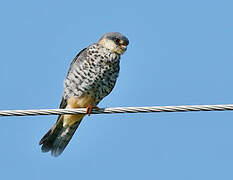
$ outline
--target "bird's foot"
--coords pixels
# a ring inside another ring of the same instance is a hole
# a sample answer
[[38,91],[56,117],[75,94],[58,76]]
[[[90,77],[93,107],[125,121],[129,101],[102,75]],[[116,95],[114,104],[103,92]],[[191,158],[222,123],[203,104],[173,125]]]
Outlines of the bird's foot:
[[100,108],[96,106],[90,105],[88,105],[86,112],[88,115],[89,117],[91,114],[93,109],[96,110],[100,110]]

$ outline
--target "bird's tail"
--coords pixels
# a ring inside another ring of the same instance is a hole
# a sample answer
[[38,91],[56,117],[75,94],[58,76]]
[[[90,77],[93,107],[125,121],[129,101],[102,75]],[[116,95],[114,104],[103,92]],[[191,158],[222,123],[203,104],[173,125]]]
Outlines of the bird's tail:
[[47,152],[51,151],[51,155],[57,157],[55,156],[59,156],[64,150],[67,145],[71,139],[76,130],[81,122],[82,118],[71,125],[63,125],[63,121],[61,118],[65,117],[61,115],[62,116],[59,116],[57,121],[53,126],[43,137],[40,141],[39,144],[43,146],[41,148],[42,152]]

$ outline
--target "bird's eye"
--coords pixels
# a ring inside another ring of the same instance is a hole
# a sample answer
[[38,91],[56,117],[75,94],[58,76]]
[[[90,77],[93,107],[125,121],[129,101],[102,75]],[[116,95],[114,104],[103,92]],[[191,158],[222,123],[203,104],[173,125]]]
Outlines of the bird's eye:
[[120,43],[120,39],[116,38],[114,38],[114,42],[118,45]]

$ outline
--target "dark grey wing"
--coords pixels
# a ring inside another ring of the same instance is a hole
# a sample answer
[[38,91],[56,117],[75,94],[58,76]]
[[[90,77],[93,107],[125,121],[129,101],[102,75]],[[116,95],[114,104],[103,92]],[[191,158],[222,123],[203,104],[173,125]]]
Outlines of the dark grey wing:
[[[67,100],[62,97],[62,100],[60,104],[59,109],[65,109],[67,105]],[[59,115],[56,122],[58,122],[60,118],[61,115]]]
[[73,66],[74,67],[73,65],[79,61],[77,60],[83,59],[81,57],[85,56],[84,55],[84,53],[87,48],[84,48],[84,49],[80,51],[72,61],[70,65],[70,67],[68,71],[68,75],[71,70]]
[[[62,120],[61,115],[59,115],[56,122],[52,128],[43,136],[39,143],[40,145],[43,144],[42,149],[43,152],[49,152],[47,151],[51,150],[53,142],[57,136],[60,131],[60,130],[62,126]],[[61,109],[65,109],[67,105],[67,103],[66,99],[62,98],[62,100],[59,107]],[[55,128],[56,128],[59,127],[59,130],[55,135],[51,136],[51,134],[55,134],[53,132]],[[59,126],[58,125],[59,123]]]
[[67,105],[67,100],[62,97],[62,100],[59,107],[61,109],[65,109]]
[[[57,156],[61,154],[65,148],[72,137],[74,133],[81,121],[75,124],[70,127],[63,127],[63,116],[61,115],[59,115],[57,120],[55,124],[53,126],[42,138],[39,143],[41,146],[42,152],[47,152],[51,150],[52,154],[52,155]],[[82,59],[84,59],[86,51],[84,51],[88,48],[86,48],[84,49],[78,53],[71,63],[68,73],[69,74],[72,69],[72,67],[75,67],[74,64],[78,64],[82,62]],[[67,98],[66,100],[63,96],[59,107],[61,109],[65,109],[67,105]],[[60,137],[60,136],[65,133],[66,133],[66,137],[65,139]],[[69,128],[69,131],[66,129]]]
[[[80,121],[76,123],[71,126],[65,127],[63,127],[63,116],[61,115],[59,115],[55,124],[42,139],[40,143],[41,144],[43,144],[42,149],[43,152],[47,152],[51,150],[51,152],[53,156],[57,156],[61,154],[69,142],[72,137],[74,133],[78,127],[81,121]],[[72,70],[72,68],[77,67],[73,64],[77,64],[81,63],[86,51],[84,51],[88,48],[84,48],[86,49],[81,50],[72,61],[69,68],[67,76]],[[67,105],[67,98],[66,100],[63,96],[59,107],[61,109],[65,109]]]
[[[70,65],[70,67],[68,71],[68,75],[69,73],[71,70],[71,69],[75,63],[77,63],[78,60],[80,60],[80,56],[83,56],[83,52],[88,48],[84,48],[84,49],[80,51],[72,61]],[[61,109],[65,109],[67,105],[67,100],[63,97],[62,96],[62,100],[59,107]],[[60,115],[58,118],[59,120]]]
[[[79,52],[72,61],[71,63],[67,74],[69,74],[73,67],[75,67],[74,64],[77,63],[82,63],[78,61],[81,61],[86,54],[85,55],[86,51],[87,48],[85,48]],[[67,100],[63,97],[62,96],[62,100],[59,107],[61,109],[65,109],[67,105]],[[59,120],[60,115],[58,118]]]

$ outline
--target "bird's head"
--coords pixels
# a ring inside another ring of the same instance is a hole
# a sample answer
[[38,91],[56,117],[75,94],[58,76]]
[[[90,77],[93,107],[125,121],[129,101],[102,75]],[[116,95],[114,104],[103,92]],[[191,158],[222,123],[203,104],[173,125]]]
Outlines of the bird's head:
[[111,50],[111,51],[120,55],[124,53],[127,49],[128,43],[129,45],[129,40],[123,35],[117,32],[111,32],[104,34],[97,43],[100,44],[106,48]]

